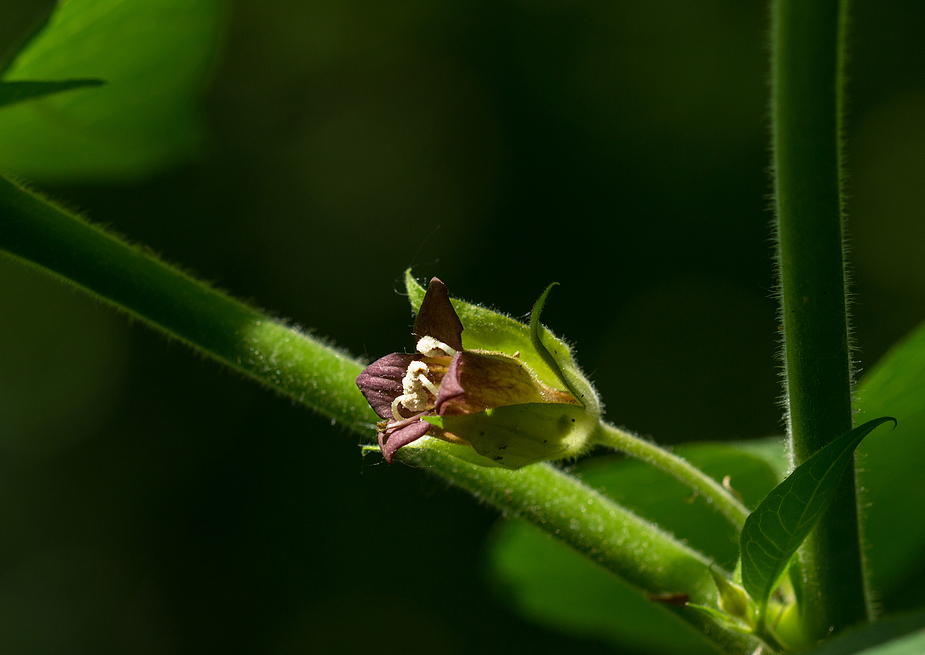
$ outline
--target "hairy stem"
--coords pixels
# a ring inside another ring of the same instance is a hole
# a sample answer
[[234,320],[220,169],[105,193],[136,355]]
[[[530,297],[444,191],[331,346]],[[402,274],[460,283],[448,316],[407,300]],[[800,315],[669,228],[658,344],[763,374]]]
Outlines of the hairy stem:
[[108,302],[166,335],[184,341],[192,347],[337,420],[358,429],[377,420],[352,383],[362,366],[351,358],[249,306],[163,262],[148,251],[128,244],[98,227],[78,219],[10,181],[0,178],[0,250],[61,277],[99,299]]
[[682,458],[654,444],[617,427],[601,422],[594,435],[596,443],[619,450],[635,458],[648,463],[664,471],[707,499],[714,508],[726,517],[735,528],[740,531],[749,513],[748,509],[725,488],[715,480],[692,465]]
[[[153,256],[72,215],[12,182],[0,178],[0,251],[56,275],[173,338],[180,339],[205,354],[371,438],[377,417],[364,401],[354,383],[364,364],[197,280]],[[429,439],[427,448],[403,448],[400,459],[422,467],[503,510],[524,517],[646,593],[676,592],[689,594],[693,602],[715,606],[717,593],[711,578],[708,559],[567,474],[551,466],[535,465],[516,471],[472,465],[455,457],[452,445]],[[739,654],[748,650],[749,639],[723,630],[690,609],[671,608],[696,631],[705,631],[720,651]]]
[[[779,276],[789,435],[796,466],[852,427],[851,398],[852,378],[843,251],[841,140],[844,74],[843,66],[847,0],[775,0],[772,4],[772,119]],[[805,585],[802,607],[809,634],[818,639],[868,618],[859,540],[854,470],[844,477],[834,502],[802,551]]]
[[[507,514],[524,519],[552,534],[632,585],[651,594],[680,592],[690,595],[690,603],[716,607],[718,593],[709,570],[711,564],[706,558],[604,495],[550,464],[536,464],[516,471],[467,465],[443,454],[463,447],[431,439],[426,447],[404,448],[398,454],[401,459],[436,472]],[[670,607],[698,631],[704,632],[722,652],[745,653],[754,651],[755,642],[745,635],[723,629],[700,612],[689,608]]]

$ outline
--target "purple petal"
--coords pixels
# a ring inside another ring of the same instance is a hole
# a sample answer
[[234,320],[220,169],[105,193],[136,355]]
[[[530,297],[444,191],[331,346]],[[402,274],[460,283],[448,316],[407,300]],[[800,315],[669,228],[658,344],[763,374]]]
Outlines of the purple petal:
[[519,361],[510,356],[463,351],[453,357],[440,383],[434,406],[436,413],[442,417],[476,413],[491,408],[522,404],[549,402],[543,395],[535,380]]
[[393,419],[391,408],[392,402],[399,396],[403,394],[402,381],[411,362],[420,359],[421,355],[398,353],[392,353],[374,362],[361,372],[356,379],[356,384],[372,408],[381,418],[389,420]]
[[464,396],[465,390],[460,381],[459,376],[460,361],[464,353],[458,352],[452,359],[440,384],[435,401],[434,408],[437,414],[442,416],[450,410],[454,404]]
[[461,338],[463,327],[461,322],[451,304],[447,288],[438,278],[434,277],[430,282],[414,325],[414,332],[418,339],[427,336],[437,339],[457,351],[463,350]]
[[432,426],[431,424],[423,420],[419,420],[392,432],[387,429],[383,432],[379,432],[378,438],[381,454],[388,464],[391,464],[395,453],[401,448],[425,436]]

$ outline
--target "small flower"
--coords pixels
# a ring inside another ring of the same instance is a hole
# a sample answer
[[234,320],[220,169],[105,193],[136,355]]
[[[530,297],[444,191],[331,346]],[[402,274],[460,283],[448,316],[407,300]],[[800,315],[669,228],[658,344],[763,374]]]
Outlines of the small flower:
[[479,350],[464,350],[462,342],[463,325],[450,300],[446,286],[438,278],[432,278],[414,324],[417,354],[393,353],[374,362],[357,377],[356,383],[369,404],[382,420],[378,425],[378,441],[383,458],[390,463],[399,449],[427,435],[476,450],[468,459],[484,465],[517,468],[536,461],[576,455],[584,448],[597,417],[597,407],[590,413],[571,391],[547,385],[520,359],[519,355]]

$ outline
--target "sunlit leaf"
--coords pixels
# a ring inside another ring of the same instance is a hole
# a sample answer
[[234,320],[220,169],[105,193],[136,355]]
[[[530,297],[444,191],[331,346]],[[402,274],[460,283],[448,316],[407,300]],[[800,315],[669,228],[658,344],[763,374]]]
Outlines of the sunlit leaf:
[[106,79],[106,86],[60,93],[0,110],[0,168],[10,173],[47,181],[122,179],[144,176],[189,157],[199,149],[203,140],[197,108],[200,91],[220,30],[222,4],[216,0],[71,0],[60,4],[47,25],[16,58],[6,73],[5,81],[38,82],[90,79]]
[[876,427],[887,421],[896,421],[891,418],[880,418],[868,422],[837,438],[795,469],[789,477],[772,490],[745,522],[740,539],[742,558],[742,583],[749,595],[762,608],[786,572],[791,559],[828,507],[832,499],[846,468],[852,463],[854,451],[863,438]]

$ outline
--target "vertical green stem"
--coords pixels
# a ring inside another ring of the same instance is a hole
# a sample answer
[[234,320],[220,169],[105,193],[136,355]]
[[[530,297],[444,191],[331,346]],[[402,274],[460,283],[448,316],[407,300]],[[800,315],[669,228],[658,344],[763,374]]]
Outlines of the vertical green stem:
[[[852,426],[851,399],[852,377],[843,253],[841,139],[844,46],[847,16],[847,0],[775,0],[772,4],[772,117],[779,274],[788,417],[793,456],[797,465]],[[844,478],[833,505],[806,544],[802,554],[805,584],[803,610],[809,635],[820,638],[866,619],[868,615],[858,531],[854,470]]]

